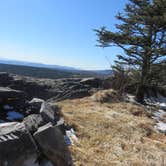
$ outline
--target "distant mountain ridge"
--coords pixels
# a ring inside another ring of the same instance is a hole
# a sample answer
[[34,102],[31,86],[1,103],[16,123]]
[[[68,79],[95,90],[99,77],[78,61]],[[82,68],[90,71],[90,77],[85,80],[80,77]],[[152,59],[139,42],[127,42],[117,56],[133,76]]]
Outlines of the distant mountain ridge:
[[13,65],[26,66],[35,67],[46,68],[55,69],[70,70],[79,70],[73,67],[71,67],[56,65],[51,65],[40,63],[31,62],[23,61],[14,60],[0,59],[0,63],[3,64],[9,64]]

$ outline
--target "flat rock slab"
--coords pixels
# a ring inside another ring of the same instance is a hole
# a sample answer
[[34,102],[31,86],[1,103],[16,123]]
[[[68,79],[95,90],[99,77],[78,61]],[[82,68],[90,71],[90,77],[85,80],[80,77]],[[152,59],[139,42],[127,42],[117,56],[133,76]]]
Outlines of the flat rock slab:
[[0,124],[0,165],[4,165],[1,163],[7,162],[10,166],[10,164],[13,166],[17,165],[21,165],[27,158],[31,158],[29,157],[31,156],[35,157],[33,156],[37,155],[35,146],[32,141],[28,132],[26,129],[24,124],[22,123],[13,122],[9,123],[6,123]]
[[19,98],[22,97],[20,98],[25,97],[25,93],[21,91],[12,89],[7,87],[0,87],[0,97],[1,99],[12,98]]
[[93,77],[89,78],[85,78],[80,81],[80,83],[84,85],[88,85],[95,88],[98,88],[102,86],[102,80],[98,78],[94,78]]
[[35,140],[37,141],[40,147],[45,155],[54,165],[61,166],[71,166],[72,164],[72,159],[69,151],[64,141],[64,139],[63,135],[59,129],[58,127],[54,126],[53,127],[51,123],[49,123],[39,128],[37,132],[34,135]]

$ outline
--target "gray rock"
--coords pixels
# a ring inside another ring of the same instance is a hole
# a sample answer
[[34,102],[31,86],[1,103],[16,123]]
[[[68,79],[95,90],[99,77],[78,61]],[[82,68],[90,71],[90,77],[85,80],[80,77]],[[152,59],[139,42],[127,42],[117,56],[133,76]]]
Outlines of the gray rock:
[[102,82],[103,82],[101,79],[97,78],[85,78],[81,80],[80,83],[84,85],[89,85],[90,87],[99,88],[102,86]]
[[19,99],[22,100],[20,99],[25,98],[25,93],[23,91],[15,90],[10,88],[4,87],[0,87],[0,96],[1,100],[4,99],[10,99],[8,98],[12,99],[11,98],[15,99]]
[[11,82],[10,86],[11,88],[24,91],[26,93],[29,100],[35,97],[36,98],[48,99],[55,95],[56,95],[58,94],[54,91],[53,90],[51,86],[46,84],[49,82],[45,81],[44,83],[42,82],[38,79],[33,79],[21,77],[18,78],[15,78],[13,82]]
[[[64,142],[64,139],[62,134],[58,127],[53,126],[49,123],[43,126],[40,121],[42,121],[40,117],[35,116],[31,117],[31,121],[30,119],[30,115],[24,122],[24,123],[13,122],[0,124],[0,166],[51,166],[55,165],[62,166],[70,166],[72,162],[72,159],[69,151]],[[35,125],[32,126],[37,130],[32,136],[27,129],[33,130],[28,127],[26,122],[28,122]],[[41,158],[40,163],[38,159],[39,155],[38,150],[40,149],[40,154],[44,154],[45,158]],[[36,118],[40,119],[40,120],[35,123],[34,122],[35,117]],[[42,127],[38,126],[42,125]],[[47,158],[48,160],[45,159]]]
[[24,162],[28,159],[33,158],[37,158],[36,148],[33,143],[29,136],[29,134],[25,127],[23,123],[11,122],[13,123],[6,123],[0,124],[0,165],[3,166],[22,166]]
[[39,102],[40,106],[44,101],[43,99],[35,98],[34,98],[28,103],[31,104],[38,104]]
[[24,118],[23,122],[28,130],[29,130],[30,133],[33,133],[37,131],[39,127],[40,127],[46,124],[47,123],[43,121],[43,119],[40,114],[32,114]]
[[7,86],[11,83],[13,79],[8,73],[4,72],[0,72],[0,86]]
[[28,77],[25,77],[16,75],[12,77],[12,81],[8,82],[10,83],[3,86],[8,86],[11,88],[18,90],[24,91],[26,94],[28,99],[30,100],[35,97],[36,98],[41,98],[45,100],[47,100],[54,97],[54,101],[58,101],[66,99],[80,98],[85,97],[91,95],[89,92],[92,88],[99,88],[102,81],[100,79],[94,78],[81,79],[75,78],[54,79],[40,79]]
[[41,106],[44,101],[44,100],[38,98],[34,98],[28,103],[29,105],[29,114],[31,114],[35,113],[36,114],[40,112],[40,110]]
[[59,119],[59,117],[56,112],[56,110],[53,110],[49,104],[45,102],[43,103],[42,103],[40,111],[40,115],[42,116],[44,122],[47,123],[51,122],[52,124],[56,124],[56,123]]
[[[12,89],[7,87],[0,87],[0,115],[1,119],[7,121],[11,121],[12,117],[16,118],[17,119],[15,115],[13,114],[17,114],[15,113],[22,115],[20,114],[24,115],[24,111],[22,112],[26,107],[26,96],[24,92],[17,90]],[[14,115],[9,117],[7,114]],[[21,120],[21,118],[18,119]]]
[[35,140],[37,141],[40,147],[45,155],[54,165],[59,166],[71,166],[72,164],[72,160],[71,155],[66,145],[65,146],[64,138],[61,132],[58,127],[54,126],[53,126],[49,123],[38,129],[38,130],[34,135]]

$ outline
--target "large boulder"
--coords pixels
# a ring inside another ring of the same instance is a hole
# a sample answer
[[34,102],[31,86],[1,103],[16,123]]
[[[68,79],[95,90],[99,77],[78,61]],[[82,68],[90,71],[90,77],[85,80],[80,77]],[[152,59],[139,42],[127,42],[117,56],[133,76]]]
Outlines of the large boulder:
[[47,123],[51,122],[52,124],[56,124],[59,119],[59,116],[58,111],[59,111],[57,107],[57,110],[53,110],[52,108],[48,103],[44,102],[43,102],[41,106],[40,113],[41,116],[44,122]]
[[35,140],[37,141],[40,147],[47,158],[56,166],[71,166],[72,164],[72,160],[71,155],[64,141],[64,139],[63,135],[57,126],[53,126],[49,123],[38,129],[38,130],[34,135]]
[[37,157],[37,153],[36,148],[32,141],[29,133],[25,127],[24,123],[12,122],[10,123],[6,123],[0,124],[0,166],[23,166],[24,162],[26,162],[27,159],[35,160]]

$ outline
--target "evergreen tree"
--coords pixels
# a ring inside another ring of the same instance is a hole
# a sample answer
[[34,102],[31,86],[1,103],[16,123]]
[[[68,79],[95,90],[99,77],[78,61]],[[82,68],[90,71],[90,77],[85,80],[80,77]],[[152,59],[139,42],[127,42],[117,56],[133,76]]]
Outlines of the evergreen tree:
[[104,27],[95,30],[97,34],[98,38],[99,46],[104,47],[113,46],[117,46],[124,50],[125,55],[117,55],[118,59],[117,63],[122,64],[129,65],[130,67],[134,67],[141,72],[141,76],[140,81],[138,85],[136,95],[137,101],[142,102],[144,97],[144,88],[151,84],[152,80],[152,65],[161,63],[165,59],[166,55],[166,0],[129,0],[129,3],[126,5],[123,13],[118,13],[116,17],[120,22],[116,27],[117,31],[113,32]]

